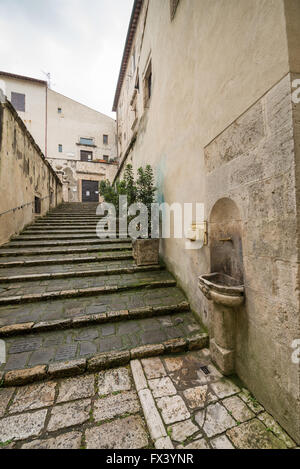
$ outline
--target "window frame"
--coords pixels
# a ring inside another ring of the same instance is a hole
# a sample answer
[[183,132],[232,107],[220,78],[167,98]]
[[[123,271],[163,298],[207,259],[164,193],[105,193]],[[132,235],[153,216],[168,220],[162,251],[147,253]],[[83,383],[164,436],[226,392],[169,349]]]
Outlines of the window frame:
[[143,98],[144,104],[144,109],[150,108],[150,104],[153,93],[153,75],[152,62],[152,58],[150,58],[147,63],[146,71],[145,72],[143,82],[143,86],[144,100]]
[[[17,111],[22,112],[26,112],[26,94],[13,91],[11,93],[11,103],[16,110]],[[21,107],[20,105],[20,101],[18,100],[22,97],[23,98],[22,105]]]
[[[85,162],[92,162],[93,160],[93,153],[92,151],[84,150],[80,150],[80,161]],[[88,159],[85,159],[84,155],[86,155],[86,158]],[[89,160],[89,156],[90,154],[91,158]]]
[[58,151],[59,153],[63,153],[63,145],[62,144],[58,144]]
[[108,145],[109,141],[109,137],[108,134],[103,134],[103,143],[104,145]]
[[[95,139],[92,137],[79,137],[79,145],[87,146],[92,147],[96,146],[95,145]],[[92,143],[87,143],[90,142]]]

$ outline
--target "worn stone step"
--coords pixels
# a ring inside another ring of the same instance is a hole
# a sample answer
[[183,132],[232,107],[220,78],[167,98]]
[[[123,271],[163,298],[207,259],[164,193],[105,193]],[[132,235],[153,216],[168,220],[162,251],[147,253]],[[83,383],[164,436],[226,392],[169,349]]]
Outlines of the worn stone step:
[[[39,234],[25,234],[17,236],[12,238],[12,242],[21,241],[41,241],[46,240],[44,241],[52,240],[50,241],[63,240],[85,240],[95,239],[95,231],[93,231],[89,234],[76,234],[76,232],[73,234],[47,234],[46,232],[42,232]],[[120,242],[120,237],[116,239],[102,239],[102,241]],[[129,242],[132,240],[124,236],[123,240]],[[96,239],[99,241],[99,238]]]
[[70,278],[74,278],[78,277],[80,278],[94,276],[120,275],[123,274],[133,274],[138,272],[157,271],[162,270],[163,266],[155,265],[153,266],[144,266],[140,267],[134,266],[118,267],[114,267],[110,266],[102,269],[89,267],[85,269],[82,267],[78,270],[70,270],[66,272],[61,271],[50,273],[33,273],[20,275],[2,276],[0,270],[0,284],[7,283],[14,283],[35,281],[50,280]]
[[178,287],[158,287],[154,289],[144,288],[137,290],[132,290],[117,292],[105,295],[101,294],[90,296],[82,296],[74,298],[68,298],[56,299],[55,301],[39,302],[24,304],[19,304],[0,306],[0,327],[9,325],[33,322],[55,321],[67,320],[84,316],[97,315],[103,313],[113,312],[123,310],[145,309],[160,307],[160,308],[178,304],[186,301],[184,294]]
[[[22,240],[20,241],[12,241],[2,246],[4,249],[9,248],[18,248],[18,249],[30,247],[49,247],[72,246],[77,246],[84,245],[88,246],[91,245],[108,244],[112,245],[120,243],[120,239],[102,239],[96,237],[89,239],[83,238],[79,240],[70,238],[65,240],[39,240],[37,239],[33,241]],[[130,238],[126,238],[128,239],[121,240],[122,244],[127,243],[127,245],[131,245],[132,242]]]
[[107,269],[124,268],[129,268],[137,266],[133,260],[134,259],[123,259],[115,260],[107,259],[100,262],[92,260],[88,262],[68,263],[49,264],[46,270],[44,264],[36,266],[26,265],[22,265],[22,269],[18,266],[13,266],[2,268],[0,266],[0,278],[6,277],[17,276],[29,275],[36,274],[47,274],[63,272],[68,272],[77,271]]
[[21,234],[11,240],[22,238],[23,236],[26,238],[28,237],[34,239],[49,239],[56,239],[56,237],[59,239],[69,239],[74,237],[79,239],[83,237],[90,238],[95,238],[95,229],[91,230],[52,230],[50,231],[46,229],[41,229],[35,230],[27,229],[29,230],[24,230],[22,236]]
[[[187,350],[206,347],[208,343],[207,336],[190,312],[180,312],[173,315],[155,317],[95,325],[91,328],[87,327],[29,334],[22,336],[10,337],[5,340],[7,349],[7,361],[0,369],[6,373],[16,370],[27,370],[38,365],[47,366],[50,370],[62,363],[72,360],[87,360],[86,365],[88,371],[99,369],[103,366],[103,353],[108,355],[114,352],[121,352],[134,358],[159,355],[166,353],[179,353]],[[4,383],[12,385],[11,377],[17,373],[11,373],[4,376]],[[19,382],[13,384],[24,384]]]
[[42,228],[40,227],[49,228],[56,228],[54,229],[61,228],[66,228],[71,227],[74,229],[81,228],[85,228],[89,227],[90,229],[93,228],[97,227],[97,226],[99,222],[95,222],[88,221],[84,222],[57,222],[53,223],[47,222],[42,222],[38,223],[36,222],[33,226],[32,224],[32,228]]
[[8,283],[2,282],[0,286],[0,299],[9,296],[11,297],[29,295],[40,295],[42,291],[46,293],[75,290],[103,287],[113,287],[117,285],[120,287],[130,284],[136,284],[157,281],[167,281],[174,280],[171,274],[159,266],[154,266],[147,270],[139,270],[131,271],[134,266],[130,269],[130,273],[118,273],[112,274],[108,272],[99,276],[93,271],[87,271],[86,276],[70,278],[60,278],[56,279],[52,277],[48,280],[39,278],[36,280],[32,279],[27,281],[26,284],[19,282]]
[[0,327],[0,338],[23,336],[27,334],[34,334],[42,332],[46,332],[60,330],[72,329],[109,323],[114,323],[120,321],[125,321],[149,318],[164,315],[172,315],[190,310],[190,306],[188,302],[184,301],[180,303],[166,306],[162,306],[137,308],[126,310],[112,311],[95,314],[88,314],[74,318],[32,322],[22,323],[18,323]]
[[14,267],[50,266],[52,265],[86,263],[95,262],[100,263],[108,261],[116,261],[127,260],[132,259],[132,251],[119,251],[111,253],[100,253],[96,256],[88,256],[84,253],[80,255],[81,254],[76,254],[76,258],[73,254],[65,254],[59,258],[54,258],[51,256],[46,257],[41,255],[37,258],[34,256],[16,256],[16,260],[13,259],[13,257],[4,257],[0,258],[2,262],[0,262],[0,268],[2,269]]
[[66,218],[61,217],[57,218],[52,217],[49,217],[45,218],[41,218],[36,220],[34,224],[36,225],[45,223],[50,224],[54,224],[67,223],[65,224],[74,223],[72,224],[79,223],[97,223],[104,219],[102,218],[104,217],[88,217],[76,218],[72,217]]
[[[147,288],[151,289],[176,286],[176,280],[159,280],[135,282],[131,280],[123,284],[118,283],[117,285],[101,286],[64,290],[51,290],[47,292],[41,293],[22,294],[22,292],[17,295],[13,295],[13,289],[8,289],[4,293],[1,286],[2,293],[0,297],[0,306],[18,304],[22,304],[43,301],[54,300],[58,300],[66,298],[76,298],[82,296],[86,296],[105,295],[125,291],[129,291]],[[20,287],[18,291],[23,291]],[[26,285],[26,290],[28,290],[28,286]],[[63,283],[63,280],[59,281]]]
[[32,248],[27,250],[21,249],[10,249],[6,248],[5,250],[0,249],[0,257],[23,256],[27,256],[38,255],[36,256],[44,255],[63,254],[67,253],[72,254],[94,252],[104,252],[121,251],[128,250],[128,243],[120,243],[112,244],[98,243],[100,244],[87,247],[73,248],[63,248],[65,249],[57,248],[45,248],[41,247],[37,248]]

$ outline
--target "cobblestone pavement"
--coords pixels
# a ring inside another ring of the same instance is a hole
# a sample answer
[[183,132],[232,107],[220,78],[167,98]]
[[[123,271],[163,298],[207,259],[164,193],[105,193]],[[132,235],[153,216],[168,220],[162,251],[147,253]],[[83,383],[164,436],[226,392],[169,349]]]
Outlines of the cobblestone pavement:
[[280,449],[296,448],[295,443],[245,388],[237,379],[225,379],[211,363],[209,349],[204,349],[198,352],[193,352],[178,356],[158,357],[132,361],[131,365],[137,391],[142,404],[150,433],[155,443],[156,448],[199,449]]
[[16,388],[0,388],[0,447],[8,449],[84,449],[130,449],[147,448],[168,449],[284,449],[297,447],[294,442],[265,410],[237,380],[223,378],[210,361],[208,348],[202,351],[170,356],[133,360],[129,367],[122,367],[76,377],[38,383]]
[[146,448],[152,446],[152,441],[147,430],[138,396],[134,388],[129,367],[55,381],[50,381],[17,388],[0,388],[0,439],[2,448],[13,449],[78,449],[83,448],[92,449],[119,448],[117,449]]

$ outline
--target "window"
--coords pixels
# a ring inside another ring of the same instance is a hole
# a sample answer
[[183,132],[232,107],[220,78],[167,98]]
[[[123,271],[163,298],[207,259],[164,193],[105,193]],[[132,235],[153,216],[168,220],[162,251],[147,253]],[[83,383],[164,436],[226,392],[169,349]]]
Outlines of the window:
[[63,148],[62,144],[59,144],[58,147],[58,152],[61,153],[63,152]]
[[109,161],[109,156],[107,155],[103,155],[103,160],[107,162]]
[[108,135],[103,135],[103,144],[108,144]]
[[57,114],[62,114],[62,108],[59,107],[57,111],[59,113]]
[[81,161],[86,161],[84,162],[92,161],[93,159],[93,152],[89,151],[87,151],[81,150],[80,153],[80,157]]
[[94,146],[94,139],[92,138],[80,138],[80,144],[83,145],[90,146]]
[[36,214],[40,214],[41,212],[41,199],[39,197],[35,197],[35,212]]
[[171,21],[174,19],[179,2],[179,0],[170,0],[170,15]]
[[150,97],[151,99],[152,93],[152,62],[150,61],[145,75],[144,82],[144,108],[149,107]]
[[16,92],[12,92],[11,95],[11,102],[14,107],[17,111],[25,112],[25,94],[18,93]]

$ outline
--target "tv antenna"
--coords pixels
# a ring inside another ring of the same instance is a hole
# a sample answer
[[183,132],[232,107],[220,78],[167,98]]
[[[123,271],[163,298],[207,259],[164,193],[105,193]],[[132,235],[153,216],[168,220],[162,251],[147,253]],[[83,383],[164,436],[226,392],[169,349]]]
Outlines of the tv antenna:
[[51,90],[51,74],[50,72],[46,72],[42,70],[42,72],[46,77],[49,90],[50,88]]

